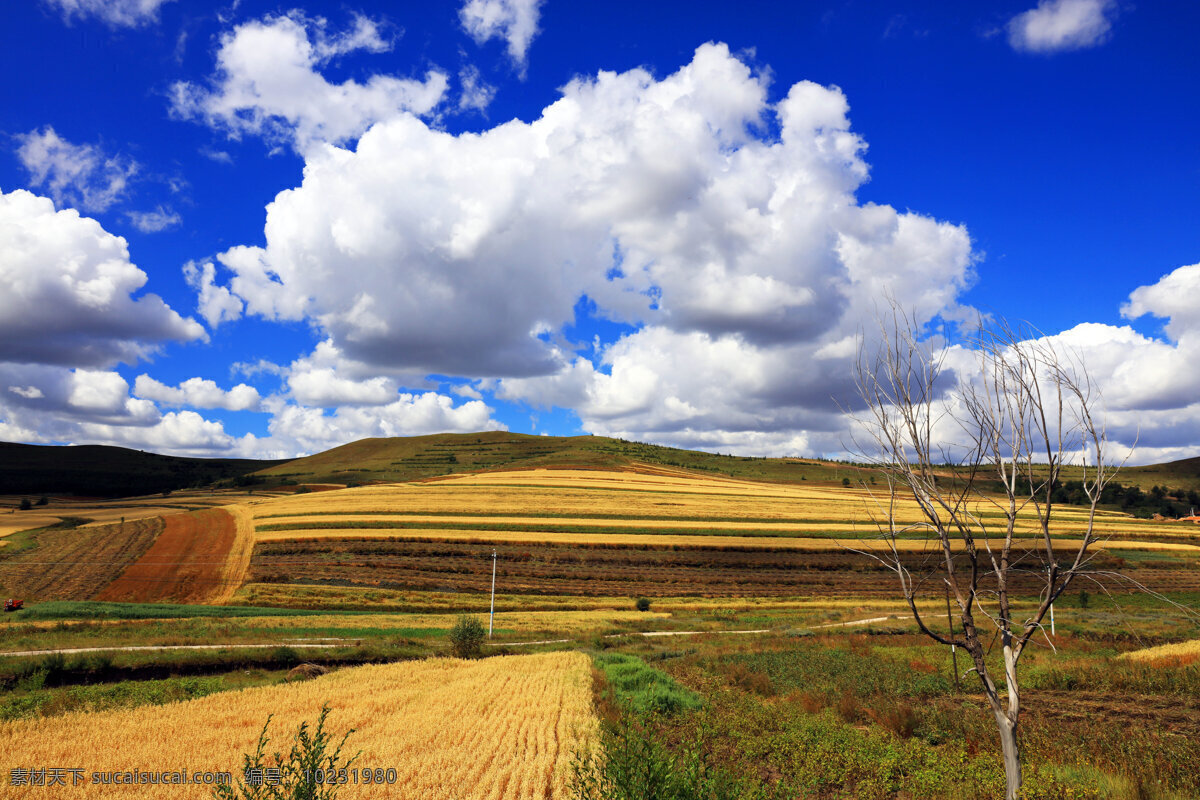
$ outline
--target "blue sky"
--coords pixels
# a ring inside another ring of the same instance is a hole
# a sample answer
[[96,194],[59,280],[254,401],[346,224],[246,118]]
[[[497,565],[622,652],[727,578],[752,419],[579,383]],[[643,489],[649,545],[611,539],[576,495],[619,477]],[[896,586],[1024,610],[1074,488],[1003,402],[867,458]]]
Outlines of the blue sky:
[[1200,200],[1200,58],[1192,41],[1200,16],[1196,4],[1069,0],[960,3],[608,3],[490,0],[437,3],[201,3],[184,0],[22,0],[5,4],[0,39],[5,87],[0,112],[0,266],[10,296],[0,304],[0,439],[44,443],[108,443],[181,454],[277,457],[313,452],[362,437],[500,428],[561,436],[586,432],[750,455],[840,455],[848,442],[844,405],[857,335],[889,294],[934,328],[988,314],[1026,322],[1083,356],[1103,389],[1112,434],[1146,462],[1200,454]]

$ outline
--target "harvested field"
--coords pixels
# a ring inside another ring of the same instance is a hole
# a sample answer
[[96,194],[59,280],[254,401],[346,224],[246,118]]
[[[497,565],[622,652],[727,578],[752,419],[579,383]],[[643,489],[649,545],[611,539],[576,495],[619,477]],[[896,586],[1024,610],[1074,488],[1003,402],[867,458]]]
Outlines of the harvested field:
[[[521,542],[495,544],[498,554],[497,590],[507,593],[634,596],[778,596],[827,595],[884,597],[896,594],[894,574],[860,554],[840,549],[819,548],[703,547],[668,541],[663,544]],[[487,592],[491,584],[491,547],[467,542],[343,537],[259,542],[251,565],[251,580],[260,583],[323,583],[333,585],[464,592]],[[1134,567],[1126,570],[1133,579],[1174,591],[1200,587],[1200,570],[1166,570]],[[917,570],[923,555],[914,554],[910,563]],[[1028,578],[1029,591],[1036,591],[1038,577]],[[1178,579],[1185,583],[1166,586],[1163,581]],[[1096,562],[1116,566],[1116,561],[1100,559]]]
[[151,548],[164,525],[157,517],[123,523],[77,528],[52,528],[19,534],[27,540],[11,552],[0,551],[0,593],[32,600],[85,600],[93,597]]
[[350,783],[339,788],[338,798],[403,798],[439,800],[468,797],[522,800],[565,797],[565,779],[572,752],[594,736],[598,725],[592,708],[589,658],[577,652],[491,658],[474,662],[445,659],[344,669],[299,683],[229,692],[167,705],[0,723],[0,766],[7,780],[12,768],[50,765],[81,768],[87,781],[78,786],[42,787],[34,790],[39,798],[209,798],[211,786],[97,786],[89,782],[93,771],[164,770],[242,772],[242,753],[253,752],[262,726],[272,714],[269,752],[284,748],[301,721],[314,721],[323,702],[331,707],[327,724],[337,742],[350,727],[355,729],[346,744],[347,757],[361,750],[357,768],[396,770],[383,786]]
[[1146,662],[1167,661],[1175,663],[1192,663],[1200,661],[1200,639],[1152,647],[1126,653],[1121,656],[1127,659]]
[[[557,594],[781,596],[878,595],[894,593],[890,574],[858,552],[885,548],[869,516],[870,493],[863,489],[759,483],[684,474],[541,469],[453,476],[413,483],[374,486],[259,501],[253,505],[256,545],[248,579],[261,584],[292,582],[427,591],[479,591],[487,588],[490,548],[501,548],[500,582],[509,593]],[[1096,534],[1136,562],[1133,578],[1165,591],[1200,585],[1193,562],[1200,560],[1200,540],[1191,526],[1164,526],[1110,513],[1099,515]],[[1069,507],[1055,515],[1053,546],[1067,553],[1075,547],[1087,515]],[[914,533],[898,546],[916,562],[939,547]],[[1017,550],[1041,548],[1028,527],[1020,532]],[[999,523],[998,510],[980,507],[981,518]],[[911,502],[905,513],[915,520],[918,512]],[[1113,555],[1110,566],[1121,566],[1121,556]],[[1177,563],[1157,554],[1177,555]]]
[[135,562],[131,564],[94,599],[103,600],[137,602],[207,602],[226,595],[241,582],[233,555],[238,538],[236,518],[224,509],[210,509],[165,517],[162,532],[152,546]]

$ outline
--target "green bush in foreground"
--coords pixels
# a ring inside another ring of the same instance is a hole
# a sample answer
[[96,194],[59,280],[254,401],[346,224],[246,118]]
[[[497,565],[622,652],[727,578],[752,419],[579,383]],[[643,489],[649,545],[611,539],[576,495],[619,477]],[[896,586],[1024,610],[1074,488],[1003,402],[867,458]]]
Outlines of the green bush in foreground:
[[[286,757],[276,752],[270,765],[266,760],[267,732],[271,718],[265,723],[254,754],[244,754],[244,779],[237,779],[237,788],[226,786],[214,787],[212,796],[217,800],[335,800],[342,773],[349,770],[361,753],[356,754],[348,760],[342,762],[342,750],[353,729],[349,729],[335,749],[330,750],[333,739],[324,727],[330,708],[326,705],[321,708],[315,731],[310,731],[307,721],[302,723],[293,738],[291,750]],[[337,780],[314,780],[314,776],[334,776]]]
[[482,623],[475,617],[462,614],[450,632],[451,649],[455,657],[462,658],[478,658],[482,652],[482,646],[485,635]]

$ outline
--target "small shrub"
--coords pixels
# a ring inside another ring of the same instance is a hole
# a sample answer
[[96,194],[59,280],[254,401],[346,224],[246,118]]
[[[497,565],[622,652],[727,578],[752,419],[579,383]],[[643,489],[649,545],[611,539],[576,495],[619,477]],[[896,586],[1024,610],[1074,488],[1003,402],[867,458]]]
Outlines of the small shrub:
[[839,715],[845,722],[853,724],[861,722],[864,716],[864,711],[858,699],[852,691],[848,690],[843,690],[836,703],[836,708]]
[[880,709],[870,709],[868,712],[871,718],[882,727],[902,739],[907,739],[911,738],[919,722],[917,714],[912,705],[906,702],[894,703]]
[[288,666],[292,666],[298,664],[301,660],[297,651],[293,648],[285,645],[276,648],[272,651],[271,660],[276,663]]
[[454,656],[460,658],[478,658],[482,652],[482,646],[485,634],[482,624],[475,616],[461,615],[449,635]]
[[294,494],[303,494],[310,493],[311,489],[307,486],[301,485],[294,490]]
[[36,501],[35,505],[40,506],[44,506],[48,505],[49,501],[48,496],[42,496]]
[[[272,717],[267,718],[259,738],[255,753],[243,755],[243,773],[245,780],[237,779],[237,788],[229,786],[214,786],[212,797],[216,800],[335,800],[339,784],[328,782],[314,782],[314,776],[338,776],[348,770],[358,758],[361,752],[343,762],[342,750],[353,729],[349,729],[331,753],[332,737],[324,727],[330,708],[325,704],[321,709],[315,731],[310,730],[307,722],[302,722],[293,738],[291,750],[286,757],[277,752],[273,757],[273,765],[266,760],[267,731]],[[271,770],[271,778],[267,778],[266,770]]]
[[22,498],[19,505],[19,510],[29,510],[32,508],[32,504],[29,498]]
[[1081,589],[1079,593],[1079,604],[1081,609],[1087,609],[1090,601],[1090,596],[1086,589]]
[[650,599],[643,597],[641,597],[636,600],[635,606],[637,611],[646,612],[650,610],[651,604]]

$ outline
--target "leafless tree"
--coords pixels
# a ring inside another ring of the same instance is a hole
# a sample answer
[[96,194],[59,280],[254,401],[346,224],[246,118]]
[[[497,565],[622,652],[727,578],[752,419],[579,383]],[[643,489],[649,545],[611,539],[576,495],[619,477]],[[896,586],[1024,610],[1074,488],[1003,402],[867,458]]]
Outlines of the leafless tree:
[[[948,374],[945,349],[938,350],[921,341],[916,321],[893,303],[890,318],[880,322],[878,347],[860,346],[856,385],[867,410],[857,419],[866,436],[855,444],[860,453],[871,458],[887,480],[884,489],[872,493],[875,523],[882,542],[878,549],[861,551],[892,569],[919,629],[934,641],[967,652],[998,727],[1006,774],[1006,800],[1017,799],[1022,781],[1018,730],[1023,701],[1017,665],[1028,646],[1041,638],[1043,621],[1055,601],[1078,579],[1096,579],[1094,521],[1103,488],[1116,475],[1098,406],[1098,395],[1080,362],[1030,332],[998,324],[981,330],[966,349],[976,360],[975,374]],[[1053,489],[1066,476],[1082,482],[1088,511],[1085,529],[1069,541],[1051,538]],[[918,598],[945,585],[956,607],[946,630],[923,611]],[[1002,675],[988,653],[997,639],[1002,648]]]

